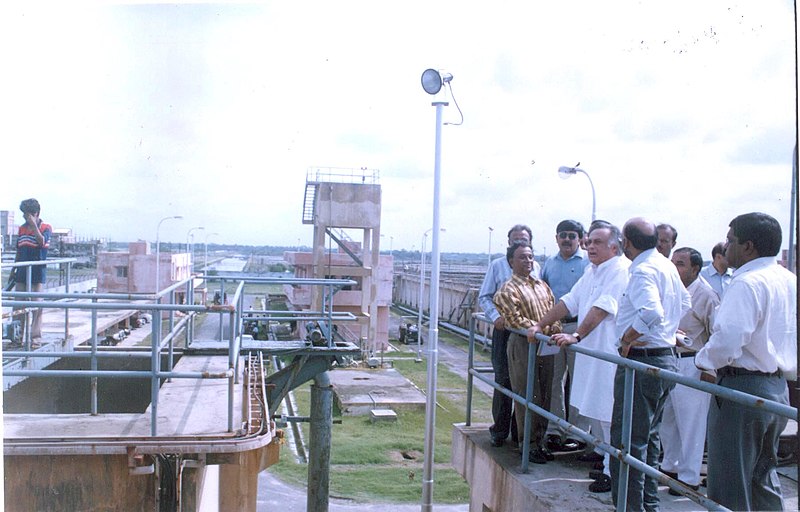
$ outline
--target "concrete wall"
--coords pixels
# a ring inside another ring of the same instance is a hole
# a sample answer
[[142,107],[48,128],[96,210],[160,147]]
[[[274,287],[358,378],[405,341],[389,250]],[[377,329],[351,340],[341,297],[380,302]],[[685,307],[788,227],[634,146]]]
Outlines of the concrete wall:
[[[474,283],[450,280],[440,280],[439,291],[439,302],[440,320],[469,329],[469,318],[472,313],[482,312],[477,302],[477,289]],[[418,309],[420,305],[420,274],[404,273],[395,275],[394,279],[393,302],[414,309]],[[430,275],[425,275],[421,304],[424,314],[430,310]],[[460,306],[469,302],[467,296],[471,290],[475,298],[473,306],[465,314]]]
[[354,184],[344,183],[330,183],[326,182],[318,184],[315,207],[316,222],[323,225],[344,228],[376,228],[380,227],[381,203],[381,185]]

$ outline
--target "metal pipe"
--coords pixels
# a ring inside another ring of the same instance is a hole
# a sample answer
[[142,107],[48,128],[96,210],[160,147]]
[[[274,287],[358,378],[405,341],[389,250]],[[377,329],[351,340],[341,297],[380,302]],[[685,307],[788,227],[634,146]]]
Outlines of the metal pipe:
[[158,375],[160,368],[160,349],[161,325],[162,321],[161,314],[153,315],[152,322],[151,347],[151,352],[152,356],[151,361],[151,434],[153,437],[157,436],[158,398],[160,381]]
[[473,394],[473,376],[471,371],[474,367],[474,350],[476,319],[470,315],[470,325],[468,349],[468,357],[467,390],[466,413],[466,419],[465,423],[467,427],[471,425],[472,404]]
[[[144,371],[84,370],[4,370],[3,374],[7,376],[15,376],[38,377],[85,378],[99,377],[108,378],[150,378],[154,376],[153,371]],[[221,372],[178,372],[158,371],[155,375],[157,379],[177,378],[196,379],[227,379],[233,377],[233,370],[229,369]]]
[[[97,358],[97,346],[98,342],[97,337],[97,310],[92,310],[91,317],[91,331],[92,335],[91,344],[91,360],[90,365],[92,371],[98,371]],[[96,376],[91,379],[91,415],[96,416],[98,413],[98,403],[97,388],[98,384]],[[96,302],[94,298],[92,302]]]
[[436,130],[434,180],[434,194],[431,280],[430,284],[431,288],[429,306],[430,316],[427,371],[427,385],[423,479],[422,486],[422,512],[432,511],[433,489],[433,469],[435,438],[436,399],[437,385],[438,353],[439,282],[440,268],[440,250],[439,243],[440,233],[439,200],[440,195],[442,112],[444,106],[447,102],[434,100],[433,104],[436,108]]
[[[526,383],[526,393],[525,398],[526,404],[533,403],[534,393],[533,389],[536,376],[536,345],[529,343],[527,357],[528,377]],[[522,459],[521,464],[523,473],[528,473],[531,435],[532,412],[529,406],[525,410],[523,434]]]
[[329,500],[330,453],[332,430],[332,386],[327,372],[321,372],[314,377],[314,383],[311,387],[311,398],[310,413],[311,417],[308,476],[307,512],[323,512],[328,510]]

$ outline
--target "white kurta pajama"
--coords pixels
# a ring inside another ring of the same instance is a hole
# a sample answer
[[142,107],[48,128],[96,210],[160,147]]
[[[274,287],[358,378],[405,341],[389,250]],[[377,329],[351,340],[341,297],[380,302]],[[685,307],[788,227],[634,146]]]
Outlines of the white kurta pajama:
[[[561,298],[571,315],[578,317],[579,326],[593,306],[609,313],[592,331],[581,339],[580,343],[583,347],[617,355],[616,338],[616,316],[619,299],[627,287],[629,260],[623,257],[615,257],[599,265],[589,264],[581,278],[574,286],[570,292]],[[606,442],[610,441],[609,432],[613,406],[614,379],[616,370],[615,364],[578,353],[575,359],[575,370],[570,395],[570,405],[578,410],[581,416],[589,418],[595,436]],[[606,453],[605,467],[608,474],[608,457]]]
[[[671,392],[666,401],[660,431],[663,453],[662,471],[677,473],[678,479],[690,485],[699,485],[701,480],[700,474],[707,428],[707,417],[711,394],[678,384]],[[692,308],[682,318],[679,327],[691,341],[691,346],[687,349],[680,349],[679,370],[682,375],[698,380],[702,372],[695,366],[694,353],[701,350],[710,336],[714,313],[720,302],[718,295],[706,282],[698,278],[687,287],[692,299]]]

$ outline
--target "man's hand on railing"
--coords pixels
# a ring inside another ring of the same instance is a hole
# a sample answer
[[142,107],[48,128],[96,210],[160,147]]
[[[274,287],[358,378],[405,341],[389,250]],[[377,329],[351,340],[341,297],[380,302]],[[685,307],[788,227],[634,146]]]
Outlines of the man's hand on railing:
[[535,337],[536,334],[542,334],[543,332],[540,325],[538,323],[534,323],[532,326],[527,329],[527,339],[529,343],[534,343],[537,341]]
[[552,336],[551,340],[553,344],[557,344],[559,347],[563,347],[563,346],[577,343],[579,340],[570,334],[564,333],[557,333]]

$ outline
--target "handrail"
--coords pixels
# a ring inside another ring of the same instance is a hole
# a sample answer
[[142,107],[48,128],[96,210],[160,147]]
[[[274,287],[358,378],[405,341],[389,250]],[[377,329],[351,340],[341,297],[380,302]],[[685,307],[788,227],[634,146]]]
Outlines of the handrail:
[[[474,313],[470,322],[467,392],[466,425],[471,425],[473,378],[477,378],[525,407],[525,431],[523,435],[522,471],[527,473],[530,444],[530,416],[533,412],[557,424],[569,433],[606,452],[623,463],[620,478],[621,485],[617,507],[621,511],[625,510],[625,498],[627,494],[627,470],[629,466],[659,481],[709,510],[729,510],[696,491],[691,489],[628,454],[628,450],[622,450],[602,441],[533,403],[532,383],[534,378],[537,343],[529,343],[528,388],[525,397],[499,385],[492,378],[482,375],[488,371],[474,367],[474,353],[476,326],[478,322],[492,323],[481,313]],[[691,387],[749,407],[761,409],[791,419],[797,418],[797,408],[714,384],[688,378],[681,374],[608,353],[573,344],[561,347],[618,365],[626,368],[623,411],[630,413],[632,406],[633,372],[646,373],[651,376]],[[622,440],[623,446],[630,446],[630,414],[624,414]],[[550,343],[550,337],[537,333],[535,337],[539,342]],[[509,331],[526,337],[527,331],[506,327]]]
[[[241,330],[245,285],[256,283],[294,284],[308,286],[322,286],[330,297],[342,287],[356,285],[355,281],[349,279],[255,278],[239,278],[193,275],[156,293],[133,294],[123,293],[18,292],[14,291],[2,292],[3,306],[29,310],[44,308],[68,311],[72,309],[92,311],[90,346],[72,351],[33,351],[27,344],[23,350],[5,351],[2,356],[12,360],[3,371],[5,376],[15,377],[62,378],[87,378],[91,379],[91,414],[96,414],[97,378],[151,378],[151,437],[158,436],[158,393],[161,379],[228,379],[227,432],[234,432],[234,393],[239,371],[239,354],[242,344]],[[194,316],[199,313],[229,314],[230,319],[227,339],[228,369],[215,372],[175,372],[172,367],[173,344],[180,331],[185,333],[189,346]],[[148,311],[152,313],[151,346],[146,350],[100,351],[97,333],[97,314],[99,310]],[[231,304],[218,305],[193,304],[193,284],[198,277],[206,282],[220,280],[224,292],[225,282],[233,281],[237,284]],[[331,300],[328,304],[330,310],[293,312],[287,311],[253,311],[259,318],[273,321],[311,319],[321,322],[353,321],[357,319],[352,313],[333,313]],[[26,367],[12,369],[8,367],[21,360],[28,361],[43,358],[62,358],[91,359],[90,370],[57,370]],[[119,359],[124,358],[151,359],[150,370],[132,371],[98,370],[96,362],[101,359]],[[184,287],[191,296],[186,304],[175,303],[175,291]],[[177,310],[188,316],[174,325],[172,315]],[[168,333],[162,338],[162,325],[167,316],[164,312],[169,312]],[[168,368],[161,369],[161,358],[169,354]],[[65,340],[69,327],[68,322],[65,327]],[[45,299],[33,302],[25,299]]]

